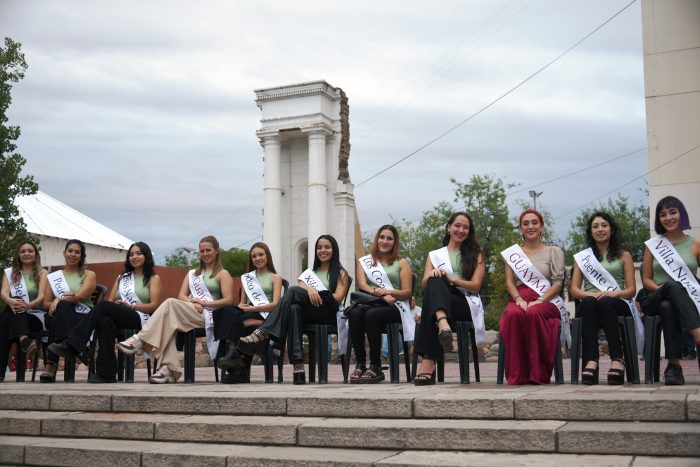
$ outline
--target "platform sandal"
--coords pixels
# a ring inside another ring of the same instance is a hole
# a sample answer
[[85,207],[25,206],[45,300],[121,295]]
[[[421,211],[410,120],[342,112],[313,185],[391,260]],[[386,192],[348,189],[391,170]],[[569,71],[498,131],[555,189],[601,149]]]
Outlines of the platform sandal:
[[[269,339],[269,334],[266,332],[258,328],[249,335],[241,338],[238,343],[238,351],[246,355],[251,356],[255,354],[258,346]],[[257,336],[257,340],[255,339]]]
[[[597,364],[598,362],[592,360],[586,363],[586,367],[582,371],[581,376],[581,380],[582,384],[587,385],[597,385],[599,378],[599,367]],[[597,363],[595,368],[588,366],[592,363]]]
[[360,380],[363,375],[367,370],[365,366],[357,366],[353,372],[350,376],[349,381],[352,384],[357,384],[361,381]]
[[623,364],[623,368],[610,368],[607,375],[607,385],[623,385],[624,383],[625,374],[624,363],[623,359],[611,359],[612,363],[616,361]]
[[293,385],[302,385],[306,384],[305,375],[305,370],[303,362],[298,363],[293,363]]
[[375,367],[370,367],[361,377],[359,381],[360,384],[376,384],[381,382],[385,380],[385,376],[381,368]]
[[[445,352],[449,352],[453,350],[453,341],[452,330],[449,328],[438,331],[438,339]],[[438,318],[436,322],[438,323],[443,320],[447,320],[447,317],[443,316],[443,317]]]

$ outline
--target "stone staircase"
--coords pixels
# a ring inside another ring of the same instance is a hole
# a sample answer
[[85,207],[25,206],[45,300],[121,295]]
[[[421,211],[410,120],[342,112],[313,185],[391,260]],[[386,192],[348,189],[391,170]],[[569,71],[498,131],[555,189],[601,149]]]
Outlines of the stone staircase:
[[463,385],[449,383],[425,388],[406,384],[356,385],[331,384],[327,385],[256,384],[229,386],[209,382],[158,386],[141,383],[107,385],[6,383],[0,386],[0,464],[31,465],[149,466],[154,465],[306,465],[431,465],[534,466],[549,465],[700,466],[700,386],[693,384],[680,387],[649,386],[591,387],[566,385],[510,387],[486,383]]

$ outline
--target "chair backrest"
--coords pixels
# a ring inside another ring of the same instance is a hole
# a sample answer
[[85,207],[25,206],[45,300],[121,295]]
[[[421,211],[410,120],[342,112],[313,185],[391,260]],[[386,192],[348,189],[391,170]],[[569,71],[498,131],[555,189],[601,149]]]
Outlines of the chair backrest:
[[345,305],[348,296],[353,282],[353,278],[352,277],[348,275],[348,287],[346,291],[346,293],[343,299],[343,305]]
[[416,290],[418,282],[417,283],[417,279],[418,281],[416,273],[412,273],[412,294],[415,295]]
[[283,286],[282,294],[286,293],[289,287],[289,283],[286,279],[282,279],[282,288]]
[[105,295],[106,295],[107,289],[108,288],[103,285],[99,284],[96,284],[95,288],[91,296],[91,298],[93,305],[96,305],[98,302],[103,300]]

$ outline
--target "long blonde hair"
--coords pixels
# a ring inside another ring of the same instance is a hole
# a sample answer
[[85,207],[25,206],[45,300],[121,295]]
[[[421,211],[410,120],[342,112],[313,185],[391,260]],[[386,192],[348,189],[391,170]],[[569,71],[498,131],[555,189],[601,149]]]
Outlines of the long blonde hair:
[[[209,235],[202,238],[199,242],[199,244],[206,242],[212,244],[217,251],[217,255],[211,275],[214,276],[218,274],[223,268],[220,258],[220,249],[218,240],[212,235]],[[200,258],[199,266],[195,269],[195,275],[200,275],[205,268],[205,265],[202,259]]]
[[12,271],[11,278],[13,284],[17,284],[20,282],[22,275],[22,267],[20,259],[20,249],[25,245],[30,245],[34,248],[35,254],[35,258],[32,275],[36,285],[38,286],[40,282],[41,260],[39,250],[36,244],[30,240],[27,240],[22,242],[18,245],[16,254],[13,258],[12,263]]

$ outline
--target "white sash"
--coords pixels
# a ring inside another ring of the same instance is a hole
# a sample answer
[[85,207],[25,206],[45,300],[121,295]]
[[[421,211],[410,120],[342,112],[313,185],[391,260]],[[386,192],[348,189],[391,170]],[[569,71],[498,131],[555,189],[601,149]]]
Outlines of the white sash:
[[[69,287],[62,269],[48,274],[47,278],[53,293],[56,298],[61,298],[65,295],[72,292]],[[79,302],[75,304],[75,312],[82,314],[86,314],[90,312],[91,308],[82,303]]]
[[694,274],[688,267],[673,245],[669,242],[665,235],[659,235],[646,241],[645,244],[654,257],[668,275],[674,280],[678,281],[683,285],[700,314],[700,287]]
[[[574,259],[587,280],[601,291],[616,291],[621,289],[614,278],[600,263],[596,257],[592,249],[589,248],[574,255]],[[644,339],[645,335],[642,321],[636,306],[633,300],[622,299],[629,307],[635,323],[635,328],[637,343],[637,352],[641,353],[643,349]]]
[[12,269],[11,267],[4,270],[8,280],[8,284],[10,289],[10,296],[13,298],[17,298],[22,300],[26,303],[30,302],[29,298],[28,289],[25,281],[23,276],[20,270],[20,279],[17,284],[13,284],[12,279]]
[[[368,279],[379,288],[389,290],[394,290],[386,272],[381,264],[377,260],[376,263],[370,254],[359,259],[359,261]],[[414,341],[415,321],[411,312],[410,300],[397,301],[394,304],[399,309],[402,322],[404,341]]]
[[[210,302],[213,301],[213,297],[207,287],[203,278],[204,270],[200,276],[195,276],[195,269],[188,271],[188,277],[190,292],[193,296],[201,300]],[[208,351],[211,359],[214,360],[217,354],[219,343],[214,337],[213,309],[208,307],[203,307],[203,313]]]
[[[347,333],[348,335],[347,320],[343,313],[343,304],[341,303],[336,314],[336,321],[338,334],[337,355],[340,356],[345,354],[347,345]],[[299,276],[298,280],[315,289],[320,292],[327,290],[321,281],[311,268],[306,270]]]
[[[484,346],[486,342],[486,335],[483,303],[479,294],[474,294],[464,288],[457,287],[464,295],[468,303],[475,331],[476,342],[478,347]],[[434,268],[443,270],[450,274],[454,274],[451,264],[447,247],[429,252],[429,257]]]
[[[503,251],[501,253],[507,265],[511,268],[518,279],[533,290],[540,296],[544,295],[551,287],[551,283],[533,264],[523,251],[519,245],[515,244]],[[569,348],[571,347],[571,340],[568,311],[562,298],[558,296],[556,296],[548,301],[553,304],[560,310],[561,345],[566,343]]]
[[[255,270],[242,275],[241,278],[247,298],[252,306],[260,306],[270,303],[257,277]],[[264,320],[269,314],[269,312],[260,312]]]
[[[143,304],[136,292],[134,272],[132,272],[127,275],[122,275],[119,280],[119,292],[123,300],[133,305],[138,305]],[[150,315],[137,310],[133,310],[138,312],[141,323],[142,330],[150,317]]]

